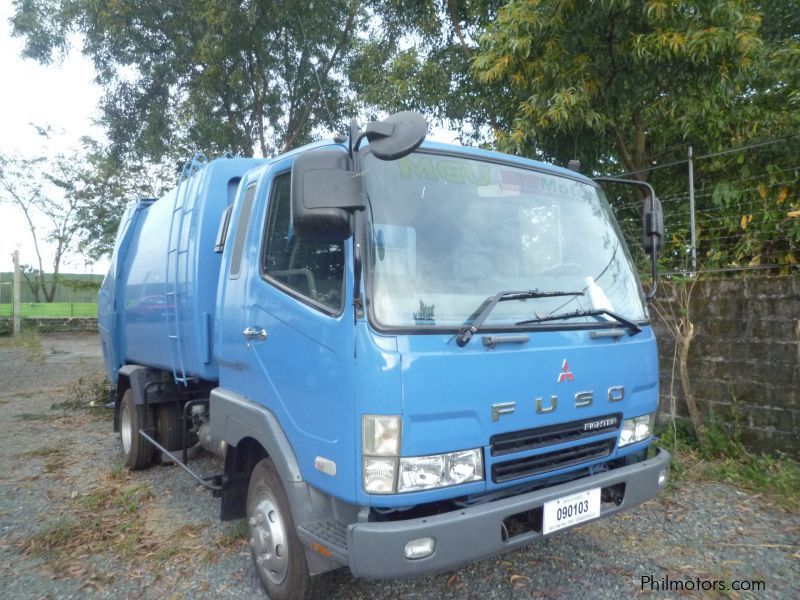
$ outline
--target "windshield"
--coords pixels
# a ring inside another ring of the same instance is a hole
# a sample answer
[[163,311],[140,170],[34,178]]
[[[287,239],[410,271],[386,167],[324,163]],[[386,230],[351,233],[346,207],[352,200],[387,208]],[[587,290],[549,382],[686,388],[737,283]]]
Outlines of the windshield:
[[[380,161],[368,153],[363,162],[371,216],[369,232],[371,312],[379,325],[391,327],[462,326],[488,296],[511,290],[584,291],[582,295],[528,298],[499,303],[484,322],[484,327],[511,326],[522,320],[553,315],[583,309],[608,309],[635,321],[647,319],[642,295],[627,249],[601,190],[591,185],[545,173],[504,164],[453,156],[418,152],[396,161]],[[581,316],[546,322],[547,327],[614,321],[609,316]]]

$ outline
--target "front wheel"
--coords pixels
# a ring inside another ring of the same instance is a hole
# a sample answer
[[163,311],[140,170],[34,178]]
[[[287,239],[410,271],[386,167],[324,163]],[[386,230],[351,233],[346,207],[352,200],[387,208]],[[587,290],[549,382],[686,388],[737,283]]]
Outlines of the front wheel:
[[304,550],[296,532],[287,497],[277,472],[271,460],[267,458],[260,461],[253,470],[250,480],[247,499],[247,513],[250,535],[251,554],[259,578],[269,598],[273,600],[293,600],[305,598],[310,580],[306,563]]
[[147,418],[143,406],[137,406],[134,401],[132,390],[128,388],[123,394],[120,409],[120,440],[122,452],[126,466],[133,470],[145,469],[153,464],[155,448],[139,434],[139,430],[147,430]]

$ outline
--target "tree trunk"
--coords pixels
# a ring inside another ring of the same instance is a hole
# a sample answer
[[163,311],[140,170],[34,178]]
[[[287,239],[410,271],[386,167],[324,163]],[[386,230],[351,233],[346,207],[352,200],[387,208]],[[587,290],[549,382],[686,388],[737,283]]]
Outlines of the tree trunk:
[[689,322],[684,333],[676,340],[678,345],[679,372],[683,391],[695,435],[700,445],[704,447],[706,440],[703,419],[693,394],[691,380],[688,369],[688,360],[691,343],[694,336],[694,328],[693,323]]
[[22,269],[22,275],[25,279],[32,294],[35,303],[40,303],[39,288],[39,284],[38,279],[34,274],[34,280],[32,281],[26,272]]

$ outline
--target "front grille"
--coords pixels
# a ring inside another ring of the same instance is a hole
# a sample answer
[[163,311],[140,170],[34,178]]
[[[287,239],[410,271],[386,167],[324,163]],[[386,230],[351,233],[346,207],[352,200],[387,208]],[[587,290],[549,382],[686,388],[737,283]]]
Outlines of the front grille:
[[560,450],[499,463],[492,465],[492,478],[495,483],[502,483],[520,478],[527,477],[603,458],[610,455],[613,450],[615,443],[615,439],[608,439],[588,443]]
[[492,456],[499,456],[511,453],[524,451],[542,447],[574,441],[619,430],[623,415],[619,413],[544,427],[494,435],[490,440]]

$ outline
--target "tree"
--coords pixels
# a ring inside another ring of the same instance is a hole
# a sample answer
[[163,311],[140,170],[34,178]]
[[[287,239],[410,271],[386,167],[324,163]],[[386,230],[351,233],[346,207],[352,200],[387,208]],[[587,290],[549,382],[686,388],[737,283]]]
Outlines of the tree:
[[140,198],[159,198],[176,184],[182,161],[170,161],[166,159],[153,163],[131,157],[124,160],[118,159],[112,150],[93,140],[84,139],[85,158],[76,170],[76,177],[81,183],[77,213],[80,224],[77,233],[77,249],[92,261],[112,253],[121,216],[128,205]]
[[757,33],[761,17],[753,6],[738,0],[704,0],[687,5],[659,0],[608,0],[604,2],[577,3],[554,0],[538,2],[511,2],[482,37],[474,63],[475,75],[483,82],[502,85],[506,92],[503,103],[510,120],[509,131],[498,132],[499,145],[522,153],[533,147],[564,161],[571,147],[593,139],[603,144],[595,147],[594,165],[609,159],[642,180],[651,158],[690,138],[712,135],[716,140],[732,126],[724,117],[733,100],[744,92],[742,72],[752,67],[763,45]]
[[502,129],[503,124],[499,122],[495,95],[501,89],[479,81],[470,70],[479,36],[496,16],[498,8],[504,3],[497,0],[448,0],[444,2],[432,2],[428,0],[379,0],[372,8],[381,18],[372,20],[372,29],[354,57],[348,74],[355,91],[369,111],[378,108],[391,112],[402,110],[419,110],[434,121],[461,132],[461,138],[472,143],[487,144],[493,141],[491,131]]
[[[80,186],[72,158],[60,154],[56,157],[16,158],[0,155],[0,202],[6,202],[16,207],[23,214],[30,231],[37,262],[34,267],[24,266],[23,273],[37,302],[42,294],[46,302],[52,302],[56,292],[60,267],[63,257],[73,246],[80,223],[78,217]],[[52,277],[48,283],[45,278],[45,265],[42,245],[46,242],[54,246],[53,259],[50,265]],[[40,221],[47,222],[47,230],[43,235],[37,226]]]
[[114,159],[156,160],[190,155],[198,148],[215,155],[227,151],[251,156],[256,151],[266,156],[309,141],[316,126],[339,128],[351,110],[347,87],[341,76],[343,63],[351,49],[358,23],[366,17],[358,0],[334,0],[314,3],[289,0],[283,2],[224,0],[14,0],[13,34],[25,38],[24,55],[46,63],[58,59],[68,48],[71,34],[80,34],[82,50],[95,64],[98,83],[107,91],[101,108]]
[[[366,99],[388,109],[412,107],[461,126],[463,135],[503,150],[564,165],[579,158],[585,173],[621,174],[652,181],[663,197],[687,192],[685,174],[676,179],[674,171],[648,169],[654,164],[683,159],[690,144],[699,155],[800,132],[800,40],[797,36],[800,7],[798,0],[699,0],[690,4],[665,0],[514,0],[502,3],[485,0],[434,3],[418,0],[385,0],[387,30],[399,19],[405,40],[390,36],[367,45],[353,75]],[[800,226],[785,214],[798,205],[797,186],[780,186],[779,182],[797,180],[796,173],[778,172],[787,165],[797,165],[796,142],[761,150],[756,160],[742,154],[706,161],[697,172],[696,186],[704,191],[698,203],[705,241],[704,262],[710,267],[755,263],[791,264],[800,257]],[[673,268],[683,264],[688,243],[688,206],[676,203],[667,214],[668,244],[663,257]],[[638,229],[634,208],[617,214]],[[374,73],[377,64],[388,65],[388,75]],[[403,16],[392,20],[393,7],[403,6]]]

